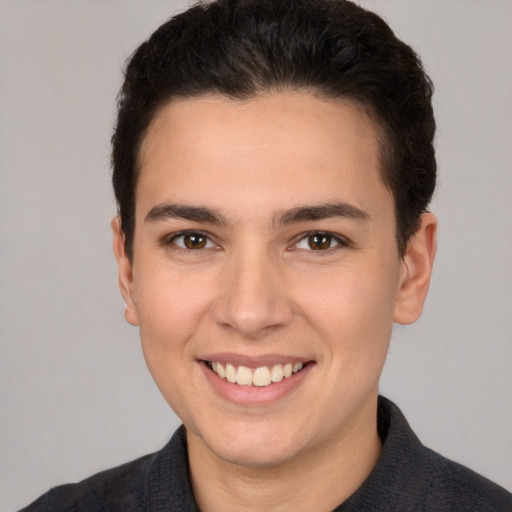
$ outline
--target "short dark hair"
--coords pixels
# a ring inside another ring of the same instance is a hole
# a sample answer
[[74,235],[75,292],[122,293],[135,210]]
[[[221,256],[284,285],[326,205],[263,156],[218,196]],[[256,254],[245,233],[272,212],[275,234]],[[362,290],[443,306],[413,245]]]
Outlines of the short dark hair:
[[346,0],[219,0],[199,3],[163,24],[132,55],[125,68],[125,79],[119,95],[117,124],[112,139],[113,183],[128,255],[132,259],[135,222],[135,194],[139,170],[139,156],[142,143],[150,122],[161,107],[176,98],[190,98],[214,92],[232,99],[245,99],[269,92],[298,89],[328,99],[347,99],[362,107],[372,118],[380,135],[381,171],[383,182],[391,191],[395,202],[397,244],[400,255],[404,254],[409,238],[418,230],[421,214],[426,211],[435,187],[436,165],[433,143],[435,124],[431,102],[433,87],[416,53],[398,38],[380,17]]

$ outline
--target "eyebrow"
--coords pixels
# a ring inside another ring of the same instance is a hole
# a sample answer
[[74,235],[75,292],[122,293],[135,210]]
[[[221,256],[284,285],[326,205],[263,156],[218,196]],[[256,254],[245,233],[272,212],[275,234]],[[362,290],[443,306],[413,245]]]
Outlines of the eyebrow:
[[[321,220],[331,218],[344,218],[358,220],[368,220],[370,216],[367,212],[353,205],[343,202],[337,202],[317,205],[301,206],[288,210],[280,211],[273,217],[272,222],[273,227],[277,227],[296,223]],[[197,222],[204,222],[216,225],[228,226],[229,222],[221,213],[216,210],[206,207],[179,204],[175,203],[164,203],[155,206],[149,211],[145,218],[145,222],[151,223],[171,219],[182,219]]]
[[209,208],[196,206],[178,204],[164,203],[152,208],[145,217],[145,222],[154,222],[163,221],[169,219],[181,219],[199,222],[204,222],[219,225],[227,225],[228,223],[224,216],[218,212]]
[[370,219],[369,213],[351,204],[343,202],[337,202],[318,205],[308,206],[303,206],[280,212],[276,217],[273,224],[277,226],[309,221],[323,220],[337,217],[362,221]]

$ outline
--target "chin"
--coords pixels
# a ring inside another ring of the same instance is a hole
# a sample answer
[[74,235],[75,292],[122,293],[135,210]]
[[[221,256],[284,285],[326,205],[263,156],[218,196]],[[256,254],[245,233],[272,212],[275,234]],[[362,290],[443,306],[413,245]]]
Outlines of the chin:
[[271,429],[252,428],[241,428],[236,431],[230,430],[219,437],[218,431],[202,437],[203,442],[215,456],[226,462],[241,466],[259,468],[280,466],[296,456],[300,450],[297,440],[289,434],[283,435]]
[[269,468],[281,466],[293,458],[296,454],[295,450],[289,450],[284,447],[277,448],[273,447],[249,446],[222,446],[215,450],[213,446],[212,449],[216,456],[228,463],[249,468]]

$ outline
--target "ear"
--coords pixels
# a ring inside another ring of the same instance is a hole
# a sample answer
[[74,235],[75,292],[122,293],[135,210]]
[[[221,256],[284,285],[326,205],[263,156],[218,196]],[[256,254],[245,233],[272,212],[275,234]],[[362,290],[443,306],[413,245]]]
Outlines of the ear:
[[133,283],[132,263],[126,253],[125,244],[125,236],[122,229],[120,216],[117,216],[112,219],[111,225],[113,233],[113,248],[118,266],[119,286],[121,293],[126,305],[125,316],[126,320],[132,325],[136,326],[139,324],[138,317],[132,295]]
[[424,213],[421,217],[421,224],[419,229],[409,240],[406,252],[401,263],[400,280],[394,314],[394,322],[401,324],[410,324],[417,320],[421,314],[428,290],[437,246],[437,220],[435,216],[429,213]]

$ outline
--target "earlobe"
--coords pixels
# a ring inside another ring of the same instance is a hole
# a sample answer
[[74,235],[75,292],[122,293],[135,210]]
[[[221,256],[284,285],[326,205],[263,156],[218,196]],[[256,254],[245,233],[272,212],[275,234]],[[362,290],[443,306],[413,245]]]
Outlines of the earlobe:
[[408,244],[407,250],[403,258],[399,287],[395,306],[394,321],[401,324],[410,324],[417,320],[421,314],[428,290],[437,246],[437,219],[433,214],[424,213],[421,218],[421,224],[419,229],[411,238]]
[[120,216],[117,216],[112,219],[111,225],[113,234],[113,249],[117,261],[118,267],[119,288],[126,305],[125,316],[128,323],[135,326],[139,325],[137,313],[133,299],[132,292],[133,277],[132,268],[132,263],[126,253],[125,244],[125,237],[122,229]]

